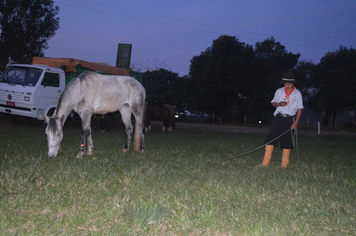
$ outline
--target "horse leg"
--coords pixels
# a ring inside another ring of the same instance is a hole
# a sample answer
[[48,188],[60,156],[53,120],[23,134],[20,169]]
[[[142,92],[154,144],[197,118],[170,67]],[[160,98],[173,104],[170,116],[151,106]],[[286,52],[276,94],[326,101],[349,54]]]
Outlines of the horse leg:
[[173,125],[171,116],[170,114],[168,118],[169,122],[169,127],[168,131],[170,132],[174,131],[173,130],[172,124]]
[[142,118],[144,116],[138,112],[134,112],[135,120],[135,126],[134,145],[134,149],[135,151],[144,152],[145,147],[144,142],[144,122]]
[[148,132],[150,129],[150,113],[149,115],[150,111],[148,105],[148,103],[145,103],[144,110],[144,126],[145,132]]
[[82,158],[84,154],[85,150],[85,143],[88,131],[84,129],[83,125],[82,127],[81,134],[81,142],[79,151],[76,157],[77,158]]
[[175,121],[174,112],[172,116],[172,114],[170,114],[170,131],[176,130],[175,129]]
[[93,151],[94,148],[91,136],[90,119],[89,117],[89,119],[82,117],[82,125],[81,138],[81,142],[79,152],[77,155],[77,158],[82,158],[84,154],[85,150],[85,144],[87,140],[88,142],[88,155],[91,155]]
[[169,131],[170,119],[170,114],[168,109],[168,114],[165,115],[161,118],[163,118],[163,122],[164,126],[163,131]]
[[130,144],[131,140],[132,131],[133,129],[131,119],[131,110],[129,106],[128,105],[124,105],[120,110],[122,118],[122,120],[125,126],[126,136],[127,136],[126,139],[123,149],[123,152],[127,152],[129,149]]
[[136,127],[137,128],[139,129],[140,137],[140,152],[144,152],[145,148],[144,140],[144,136],[143,127],[145,126],[141,125],[141,127],[138,123]]
[[167,121],[163,115],[161,115],[160,118],[163,123],[162,132],[165,132],[167,130],[168,131],[169,122],[167,122]]
[[88,130],[87,141],[88,145],[88,149],[87,153],[88,155],[92,155],[94,150],[94,145],[93,145],[91,128],[90,123],[91,125],[91,118],[89,118],[88,120],[87,118],[87,123],[86,125]]
[[[146,115],[145,120],[144,124],[145,122],[145,131],[147,132],[151,130],[151,123],[150,118],[151,120],[150,115]],[[136,117],[135,118],[136,120]]]

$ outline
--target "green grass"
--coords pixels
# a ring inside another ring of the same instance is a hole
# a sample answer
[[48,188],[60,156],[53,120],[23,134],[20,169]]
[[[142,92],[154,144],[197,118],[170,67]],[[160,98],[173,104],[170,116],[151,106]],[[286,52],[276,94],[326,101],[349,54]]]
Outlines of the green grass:
[[290,164],[286,170],[280,168],[280,148],[275,149],[270,166],[262,169],[256,167],[262,160],[263,150],[226,162],[207,162],[207,160],[226,158],[246,152],[262,145],[266,135],[253,134],[194,132],[178,129],[171,133],[162,133],[158,127],[146,134],[146,153],[136,153],[131,149],[127,154],[121,151],[125,139],[124,130],[114,130],[109,133],[94,132],[93,137],[95,148],[94,154],[80,159],[75,158],[79,148],[80,128],[68,127],[64,130],[63,152],[55,159],[47,158],[47,143],[43,125],[6,124],[0,124],[0,232],[4,235],[352,235],[356,230],[356,154],[355,137],[299,137],[299,156],[297,161],[296,151],[292,151]]

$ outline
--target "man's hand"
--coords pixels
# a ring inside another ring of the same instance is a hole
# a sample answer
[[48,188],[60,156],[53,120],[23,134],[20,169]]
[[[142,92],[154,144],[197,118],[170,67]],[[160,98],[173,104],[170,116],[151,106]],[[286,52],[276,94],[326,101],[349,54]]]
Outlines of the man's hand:
[[280,103],[279,101],[278,106],[287,106],[287,103],[283,101],[281,102]]
[[294,130],[298,129],[297,128],[298,124],[299,123],[295,122],[291,125],[291,129]]

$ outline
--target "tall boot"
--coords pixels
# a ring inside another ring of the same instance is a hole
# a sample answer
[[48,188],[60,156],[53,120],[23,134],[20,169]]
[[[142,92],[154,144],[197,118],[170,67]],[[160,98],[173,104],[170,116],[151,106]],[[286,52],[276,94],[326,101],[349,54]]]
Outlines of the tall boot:
[[287,166],[289,163],[289,159],[291,151],[291,149],[283,149],[282,153],[282,157],[281,166],[283,168],[287,168]]
[[274,145],[266,145],[265,150],[265,154],[263,160],[263,162],[258,166],[261,167],[265,167],[269,165],[272,155],[274,147]]

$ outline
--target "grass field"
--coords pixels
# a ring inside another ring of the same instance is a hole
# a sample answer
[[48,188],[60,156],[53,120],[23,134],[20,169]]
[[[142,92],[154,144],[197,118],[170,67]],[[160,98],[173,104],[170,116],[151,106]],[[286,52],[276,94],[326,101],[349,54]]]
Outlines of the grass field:
[[353,235],[356,230],[356,137],[334,137],[330,136],[312,137],[298,136],[299,156],[297,161],[296,151],[292,151],[290,164],[286,170],[280,168],[280,150],[276,148],[270,166],[266,168],[256,168],[262,160],[263,150],[226,162],[207,162],[207,160],[225,158],[240,154],[262,145],[265,138],[264,134],[253,134],[196,132],[179,129],[171,133],[162,133],[158,127],[146,134],[146,153],[136,153],[131,150],[127,153],[121,152],[125,137],[124,131],[116,129],[109,133],[94,132],[93,137],[95,148],[94,155],[75,159],[79,147],[80,131],[79,127],[67,127],[64,131],[63,152],[55,159],[47,158],[47,143],[43,125],[33,125],[2,123],[0,127],[0,231],[2,235]]

